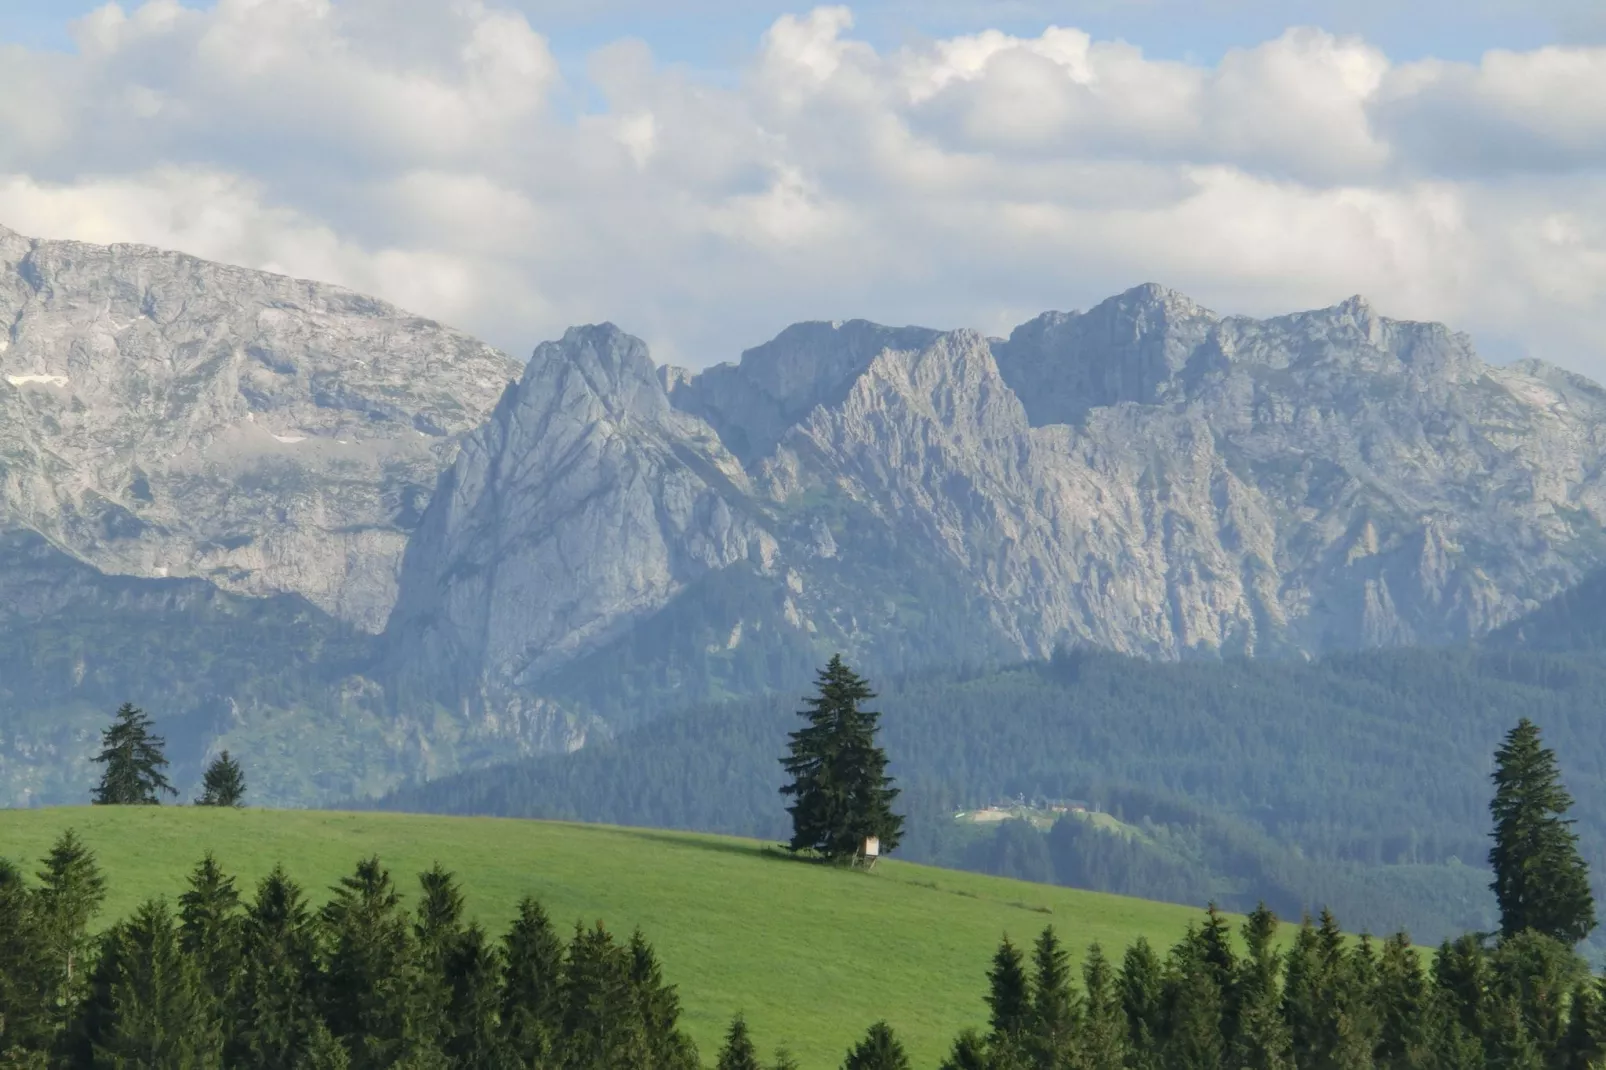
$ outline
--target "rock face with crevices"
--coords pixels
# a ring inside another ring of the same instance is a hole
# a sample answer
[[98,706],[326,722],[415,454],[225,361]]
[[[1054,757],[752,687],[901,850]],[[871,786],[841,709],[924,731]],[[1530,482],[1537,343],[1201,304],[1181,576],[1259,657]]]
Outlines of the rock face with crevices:
[[514,360],[464,335],[338,287],[236,268],[140,246],[29,240],[0,227],[0,524],[36,532],[107,573],[154,577],[195,577],[245,595],[295,594],[371,632],[380,630],[395,599],[397,570],[409,532],[420,519],[438,474],[454,458],[461,436],[479,426],[520,367]]
[[[1081,313],[1047,313],[1002,339],[864,323],[798,324],[730,366],[653,371],[642,344],[610,327],[582,329],[539,351],[523,383],[459,457],[410,548],[395,628],[414,661],[446,649],[457,688],[496,685],[597,696],[597,680],[642,696],[674,679],[682,692],[725,693],[757,663],[794,668],[841,649],[875,672],[1031,655],[1082,642],[1166,659],[1213,653],[1302,653],[1475,638],[1530,609],[1605,559],[1606,392],[1584,379],[1536,362],[1493,368],[1445,326],[1387,320],[1358,297],[1327,309],[1261,321],[1217,315],[1162,287],[1144,286]],[[770,686],[793,686],[795,672],[772,674]]]

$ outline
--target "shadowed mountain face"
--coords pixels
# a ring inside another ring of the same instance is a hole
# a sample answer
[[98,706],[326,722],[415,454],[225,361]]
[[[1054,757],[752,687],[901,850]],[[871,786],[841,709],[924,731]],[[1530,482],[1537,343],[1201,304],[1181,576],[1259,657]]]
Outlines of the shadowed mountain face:
[[1079,314],[1045,314],[1003,340],[863,323],[796,325],[733,364],[701,372],[653,368],[642,343],[607,325],[577,330],[539,349],[525,376],[447,474],[409,551],[393,633],[409,666],[439,658],[456,686],[549,690],[609,705],[606,694],[649,695],[679,686],[708,694],[778,683],[833,649],[883,672],[960,660],[1043,655],[1074,642],[1169,658],[1216,652],[1277,653],[1465,640],[1498,627],[1574,581],[1603,557],[1602,421],[1606,396],[1596,385],[1540,363],[1491,368],[1446,327],[1386,320],[1357,297],[1333,308],[1263,321],[1217,316],[1179,295],[1147,285]]
[[[700,699],[798,687],[835,650],[875,678],[937,666],[1002,663],[1079,643],[1169,659],[1229,653],[1270,654],[1468,640],[1503,625],[1606,562],[1602,481],[1606,393],[1592,383],[1540,363],[1491,368],[1446,327],[1385,320],[1362,301],[1265,321],[1219,316],[1162,287],[1142,286],[1083,313],[1047,313],[1003,339],[863,322],[797,324],[731,363],[696,372],[654,365],[645,345],[609,324],[572,329],[522,366],[470,338],[347,291],[137,247],[32,241],[0,230],[0,530],[37,537],[71,567],[134,585],[96,596],[127,606],[140,584],[185,579],[247,600],[289,597],[311,631],[370,633],[327,695],[356,693],[376,726],[338,792],[507,754],[574,746],[603,721],[618,728]],[[139,681],[146,706],[193,703],[108,654],[97,679]],[[298,658],[272,622],[254,643],[265,680]],[[37,713],[73,699],[54,678],[15,696]],[[335,719],[354,706],[308,694],[295,702]],[[156,600],[161,629],[192,627],[181,607]],[[0,597],[42,606],[10,576],[0,576]],[[44,618],[12,615],[10,627],[26,630]],[[241,725],[209,738],[245,741]]]

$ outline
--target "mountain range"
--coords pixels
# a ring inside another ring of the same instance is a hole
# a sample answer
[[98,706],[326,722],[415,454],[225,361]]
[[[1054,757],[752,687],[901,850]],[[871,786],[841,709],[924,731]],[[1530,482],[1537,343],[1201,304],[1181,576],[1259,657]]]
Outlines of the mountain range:
[[1491,366],[1449,327],[1386,319],[1363,300],[1266,320],[1218,315],[1161,286],[1140,286],[1081,313],[1047,313],[1000,337],[857,321],[798,323],[732,362],[696,371],[655,364],[644,343],[609,324],[573,328],[520,363],[465,335],[351,292],[140,247],[40,241],[0,232],[0,498],[7,564],[0,590],[0,801],[35,802],[82,796],[97,728],[120,695],[151,708],[172,736],[180,781],[224,745],[255,766],[262,800],[308,803],[379,792],[405,780],[583,744],[701,701],[800,687],[834,650],[875,678],[944,666],[1005,664],[1080,645],[1157,658],[1309,656],[1369,647],[1466,642],[1508,625],[1606,562],[1606,391],[1578,375],[1538,362]]

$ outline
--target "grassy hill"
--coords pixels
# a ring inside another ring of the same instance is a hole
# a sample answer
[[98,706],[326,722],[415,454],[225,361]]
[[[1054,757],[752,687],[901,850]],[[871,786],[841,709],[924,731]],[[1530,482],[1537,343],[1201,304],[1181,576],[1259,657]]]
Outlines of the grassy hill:
[[871,875],[794,862],[751,840],[637,829],[501,819],[295,811],[231,811],[166,807],[0,810],[0,854],[28,867],[70,826],[96,851],[111,886],[102,925],[151,895],[176,898],[193,863],[210,848],[246,891],[278,861],[317,898],[361,857],[377,854],[410,893],[417,874],[438,860],[459,874],[474,915],[499,933],[522,895],[537,895],[560,925],[602,919],[616,931],[641,927],[660,953],[667,977],[681,989],[686,1026],[710,1064],[730,1016],[744,1011],[763,1051],[785,1044],[809,1067],[838,1067],[847,1048],[874,1019],[885,1017],[905,1039],[916,1066],[935,1066],[957,1030],[984,1021],[984,971],[1001,935],[1027,942],[1051,922],[1078,954],[1093,940],[1116,953],[1140,934],[1167,947],[1198,914],[1188,908],[885,861]]

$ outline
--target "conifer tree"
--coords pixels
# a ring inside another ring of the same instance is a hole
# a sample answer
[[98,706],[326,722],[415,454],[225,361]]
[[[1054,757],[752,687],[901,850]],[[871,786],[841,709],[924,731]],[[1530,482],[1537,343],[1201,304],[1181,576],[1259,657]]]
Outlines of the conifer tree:
[[39,883],[33,894],[32,913],[48,958],[42,967],[46,1004],[54,1009],[56,1027],[63,1026],[84,994],[88,978],[92,944],[87,928],[105,899],[105,882],[92,853],[70,828],[56,840],[37,875]]
[[1567,1004],[1570,993],[1580,979],[1588,975],[1588,967],[1569,946],[1532,930],[1501,939],[1489,958],[1491,995],[1496,999],[1510,1003],[1521,1017],[1526,1033],[1546,1065],[1559,1064],[1567,1023]]
[[878,1021],[869,1028],[865,1037],[850,1051],[843,1065],[843,1070],[910,1070],[910,1064],[906,1052],[886,1021]]
[[628,1068],[648,1065],[648,1045],[635,989],[631,981],[631,964],[624,948],[620,948],[599,920],[592,929],[577,925],[564,963],[563,1016],[559,1039],[562,1065],[566,1068]]
[[1377,976],[1377,1003],[1380,1013],[1376,1061],[1379,1070],[1426,1070],[1433,1062],[1431,1023],[1433,994],[1419,956],[1406,933],[1401,932],[1385,941],[1379,961]]
[[1606,1064],[1606,1000],[1602,999],[1602,980],[1592,978],[1576,985],[1572,995],[1567,1033],[1564,1040],[1559,1064],[1563,1070],[1589,1070]]
[[958,1035],[951,1050],[940,1065],[938,1070],[997,1070],[998,1061],[990,1057],[987,1042],[980,1033],[973,1028],[967,1028]]
[[1476,935],[1466,934],[1454,941],[1444,941],[1434,959],[1433,968],[1435,996],[1444,1019],[1436,1040],[1435,1049],[1440,1065],[1466,1065],[1474,1059],[1481,1060],[1486,1038],[1492,1027],[1494,1007],[1486,956]]
[[131,1070],[166,1068],[173,1070],[205,1070],[222,1066],[222,1041],[214,1003],[203,991],[204,984],[196,963],[183,949],[180,933],[167,906],[159,900],[146,902],[105,937],[76,1041],[76,1064]]
[[316,919],[309,912],[302,889],[278,866],[257,884],[255,895],[239,924],[240,970],[229,1006],[231,1036],[227,1052],[229,1065],[254,1070],[288,1070],[293,1067],[345,1065],[345,1054],[320,1017],[316,996],[322,988]]
[[20,1065],[48,1049],[53,1029],[53,1019],[47,999],[49,954],[34,914],[32,901],[21,872],[7,860],[0,858],[0,1065]]
[[725,1042],[720,1051],[716,1065],[716,1070],[763,1070],[743,1016],[739,1013],[733,1019],[726,1035]]
[[1208,953],[1208,941],[1195,926],[1173,950],[1167,963],[1164,983],[1166,1024],[1163,1049],[1165,1066],[1177,1070],[1218,1070],[1224,1066],[1227,1053],[1223,1029],[1225,999]]
[[1072,984],[1069,956],[1051,925],[1045,927],[1034,946],[1030,1036],[1028,1048],[1033,1064],[1041,1070],[1050,1070],[1069,1062],[1077,1037],[1081,1008]]
[[143,711],[125,702],[117,712],[113,723],[103,733],[102,750],[92,761],[106,766],[91,801],[100,805],[153,805],[159,803],[161,793],[176,795],[176,791],[161,772],[168,764],[163,752],[166,740],[151,733],[153,722]]
[[1126,1064],[1126,1021],[1122,1010],[1116,973],[1098,943],[1090,946],[1082,968],[1084,992],[1084,1017],[1077,1045],[1076,1065],[1082,1070],[1123,1070]]
[[995,953],[989,975],[989,993],[987,998],[990,1014],[991,1037],[994,1044],[1020,1041],[1029,1027],[1032,1013],[1030,985],[1022,954],[1006,936]]
[[186,952],[194,959],[200,969],[205,992],[220,1004],[226,1002],[239,966],[239,898],[233,877],[224,873],[209,850],[190,875],[188,889],[179,896],[181,939]]
[[651,1065],[658,1070],[697,1070],[699,1063],[695,1046],[678,1028],[680,1006],[676,986],[665,983],[660,965],[653,950],[638,928],[633,933],[628,949],[631,982],[644,1026],[644,1038]]
[[1496,768],[1492,776],[1496,791],[1490,806],[1495,825],[1489,859],[1495,877],[1491,885],[1501,912],[1501,933],[1508,936],[1530,929],[1572,945],[1584,940],[1595,927],[1596,919],[1587,866],[1577,848],[1577,837],[1565,815],[1574,801],[1561,783],[1554,752],[1542,745],[1538,728],[1525,717],[1508,734],[1495,755]]
[[1140,936],[1125,952],[1119,982],[1122,1008],[1127,1024],[1127,1049],[1133,1070],[1153,1070],[1160,1066],[1160,1053],[1166,1033],[1165,1025],[1163,965],[1146,939]]
[[1380,1016],[1375,1001],[1378,964],[1374,942],[1365,932],[1353,949],[1346,946],[1335,921],[1324,912],[1323,938],[1328,940],[1330,924],[1332,967],[1335,984],[1334,1012],[1335,1018],[1333,1064],[1339,1070],[1371,1070],[1379,1038]]
[[442,1025],[441,1048],[450,1065],[461,1070],[495,1070],[509,1063],[499,1029],[500,983],[502,967],[498,950],[478,925],[472,924],[453,938],[443,957],[442,963],[447,999]]
[[563,1020],[562,988],[564,972],[564,947],[543,907],[536,900],[527,897],[520,902],[518,915],[503,941],[503,978],[501,994],[500,1026],[508,1052],[523,1065],[539,1066],[554,1049]]
[[790,733],[790,753],[781,763],[791,779],[780,791],[795,798],[789,809],[795,829],[788,847],[793,851],[815,851],[832,862],[858,857],[868,837],[878,837],[883,854],[896,849],[904,820],[890,809],[899,792],[885,772],[888,757],[875,743],[879,714],[860,707],[874,696],[867,683],[836,656],[818,673],[818,692],[799,715],[808,719],[806,728]]
[[1280,920],[1262,903],[1247,918],[1241,930],[1246,955],[1238,962],[1233,986],[1235,993],[1236,1030],[1229,1044],[1229,1064],[1242,1070],[1293,1070],[1292,1040],[1282,1014],[1280,985],[1281,963],[1275,944]]
[[375,857],[359,862],[353,875],[342,879],[321,914],[331,942],[323,1013],[331,1030],[345,1045],[355,1070],[395,1066],[404,1061],[427,1061],[435,1050],[431,1030],[436,1018],[424,1004],[429,995],[414,958],[415,946],[390,875]]
[[423,1019],[418,1026],[422,1033],[433,1036],[444,1034],[448,1027],[446,1016],[449,1002],[450,984],[446,975],[446,961],[463,934],[464,896],[456,878],[437,862],[431,869],[419,875],[421,893],[413,927],[414,943],[419,968],[420,1004]]
[[242,768],[230,755],[229,750],[224,750],[208,766],[203,776],[202,795],[194,801],[196,806],[243,807],[246,785]]

